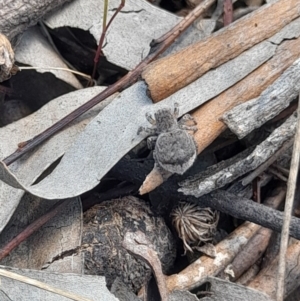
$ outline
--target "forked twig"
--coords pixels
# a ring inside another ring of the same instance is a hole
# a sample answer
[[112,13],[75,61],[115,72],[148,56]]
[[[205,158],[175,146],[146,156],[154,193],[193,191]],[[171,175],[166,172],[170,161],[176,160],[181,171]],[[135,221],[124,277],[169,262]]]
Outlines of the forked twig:
[[[294,199],[295,195],[297,180],[299,166],[300,156],[300,107],[298,104],[298,118],[293,151],[289,176],[288,180],[286,201],[285,203],[283,224],[281,234],[280,250],[279,257],[277,284],[276,301],[283,301],[284,299],[285,269],[286,271],[286,253],[288,245],[289,235],[289,229],[290,225]],[[300,94],[299,97],[300,100]]]

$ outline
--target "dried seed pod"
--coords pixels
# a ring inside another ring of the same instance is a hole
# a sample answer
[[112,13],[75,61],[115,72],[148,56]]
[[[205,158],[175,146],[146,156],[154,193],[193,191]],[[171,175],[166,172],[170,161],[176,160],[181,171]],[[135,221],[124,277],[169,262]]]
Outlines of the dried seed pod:
[[195,204],[181,202],[173,211],[171,214],[173,224],[177,232],[179,237],[182,239],[185,251],[184,254],[188,251],[193,252],[193,248],[198,247],[202,243],[210,242],[215,234],[219,218],[219,212],[214,210],[210,208],[202,208]]
[[109,288],[117,277],[118,277],[135,293],[149,280],[152,272],[149,266],[142,260],[135,257],[122,247],[123,238],[127,231],[142,231],[152,243],[161,261],[164,273],[166,273],[172,265],[176,255],[176,249],[174,240],[170,231],[161,217],[154,216],[148,204],[142,200],[132,197],[123,197],[125,198],[107,201],[93,207],[84,214],[84,223],[82,249],[85,255],[85,274],[101,275],[105,276]]

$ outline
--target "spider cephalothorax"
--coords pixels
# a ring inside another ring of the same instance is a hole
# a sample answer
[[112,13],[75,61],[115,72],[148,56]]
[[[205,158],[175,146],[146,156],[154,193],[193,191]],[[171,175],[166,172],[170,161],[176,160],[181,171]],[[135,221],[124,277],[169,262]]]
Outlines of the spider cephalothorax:
[[[159,109],[154,115],[154,119],[149,113],[145,114],[147,119],[153,126],[150,128],[139,127],[138,134],[145,131],[149,136],[147,142],[149,148],[154,149],[153,155],[155,162],[155,168],[172,173],[182,174],[190,167],[191,167],[195,160],[197,155],[197,149],[196,144],[192,136],[187,131],[197,131],[194,119],[188,114],[184,115],[177,123],[177,119],[179,112],[178,107],[176,104],[173,112],[170,108]],[[190,120],[195,124],[193,126],[189,126],[184,123]]]

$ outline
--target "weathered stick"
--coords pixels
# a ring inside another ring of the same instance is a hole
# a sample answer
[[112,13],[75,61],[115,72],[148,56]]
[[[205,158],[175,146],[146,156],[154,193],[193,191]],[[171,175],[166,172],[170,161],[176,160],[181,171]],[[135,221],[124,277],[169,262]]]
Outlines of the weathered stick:
[[[277,51],[273,58],[268,61],[254,71],[242,80],[209,102],[203,105],[192,114],[192,115],[197,123],[198,131],[194,134],[194,138],[197,144],[198,152],[199,154],[222,133],[227,127],[220,119],[224,113],[238,104],[245,102],[256,97],[278,78],[283,71],[293,64],[293,63],[299,56],[300,42],[300,38],[297,39],[283,42],[277,49]],[[155,174],[151,172],[147,177],[140,189],[140,194],[144,194],[151,191],[161,184],[164,181]]]
[[[278,151],[285,142],[290,140],[295,136],[297,122],[297,118],[294,113],[280,126],[271,133],[268,138],[258,145],[256,147],[249,155],[244,158],[239,158],[239,160],[219,170],[213,169],[211,173],[207,175],[206,171],[187,179],[179,184],[181,187],[178,191],[182,192],[187,195],[192,195],[199,197],[214,190],[222,187],[250,171],[258,167]],[[218,163],[222,164],[223,162]]]
[[262,93],[258,98],[254,99],[235,107],[223,115],[222,119],[233,133],[237,135],[239,139],[243,138],[255,129],[261,126],[269,120],[273,118],[290,105],[290,102],[298,96],[300,89],[300,59],[298,59],[272,84],[264,91]]
[[210,69],[214,68],[235,57],[256,44],[272,36],[291,21],[300,15],[300,4],[298,0],[281,0],[267,5],[218,32],[205,40],[197,43],[175,54],[157,61],[146,68],[142,73],[142,77],[146,82],[148,86],[150,94],[154,102],[164,99],[184,87],[198,78]]
[[52,10],[60,6],[65,3],[72,1],[70,0],[32,0],[28,1],[22,0],[14,1],[16,0],[10,0],[6,1],[1,1],[0,6],[0,32],[8,37],[11,43],[16,36],[25,31],[29,27],[34,25],[44,16]]

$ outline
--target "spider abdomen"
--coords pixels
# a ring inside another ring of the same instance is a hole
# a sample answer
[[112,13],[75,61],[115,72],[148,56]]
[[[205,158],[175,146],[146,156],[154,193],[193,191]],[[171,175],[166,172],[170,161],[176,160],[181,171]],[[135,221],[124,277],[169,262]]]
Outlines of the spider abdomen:
[[162,133],[158,136],[155,146],[154,156],[157,163],[164,169],[168,171],[173,173],[182,174],[192,165],[195,160],[197,155],[197,151],[195,143],[193,139],[186,131],[179,129],[168,132]]

